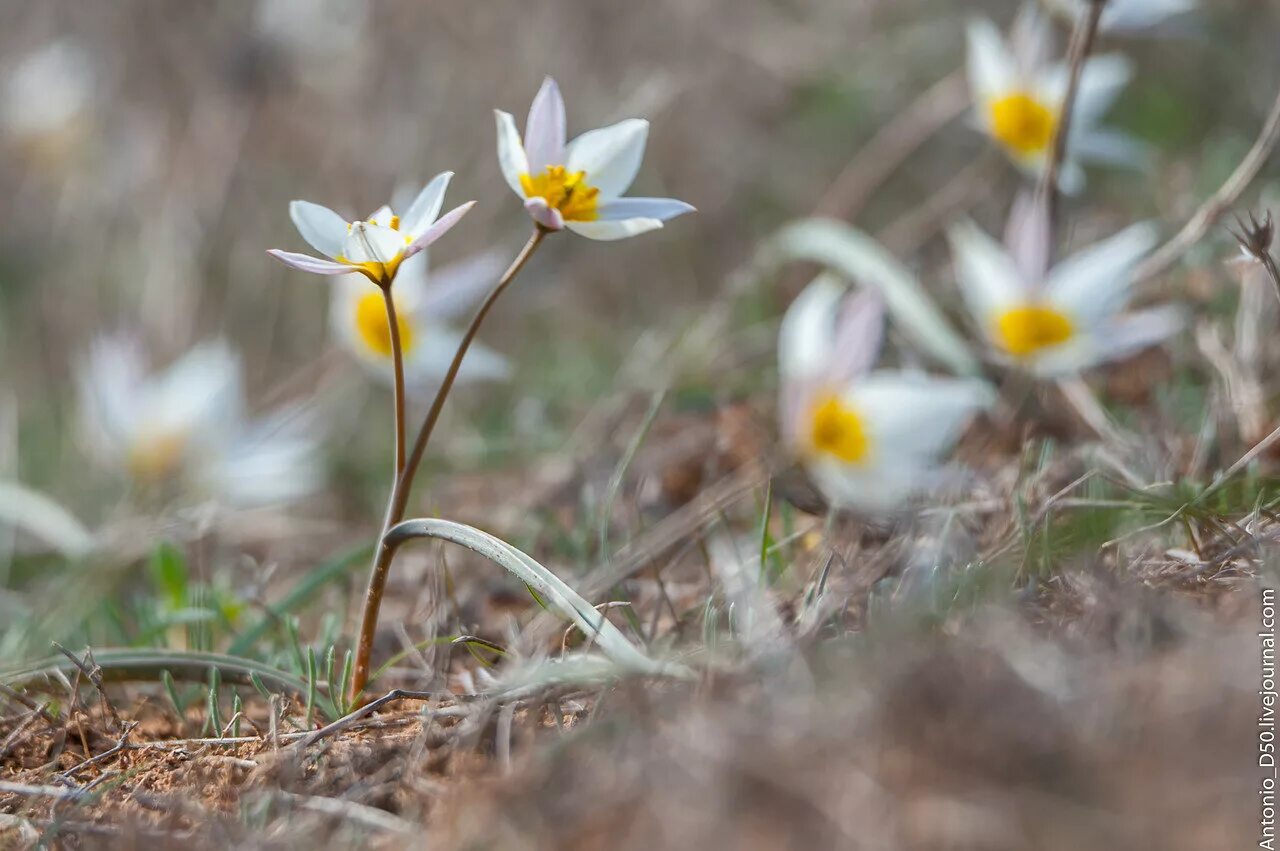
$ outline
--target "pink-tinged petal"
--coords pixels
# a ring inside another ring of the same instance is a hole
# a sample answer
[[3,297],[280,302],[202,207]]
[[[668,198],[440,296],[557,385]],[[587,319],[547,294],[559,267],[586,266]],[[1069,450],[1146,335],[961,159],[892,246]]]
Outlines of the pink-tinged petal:
[[497,133],[497,151],[501,171],[511,190],[520,197],[525,197],[520,177],[529,172],[528,159],[513,118],[509,113],[495,110],[495,118]]
[[328,257],[337,257],[341,252],[342,243],[347,233],[347,221],[327,207],[307,201],[296,200],[291,202],[289,210],[291,219],[306,242],[319,252]]
[[692,205],[675,199],[657,198],[628,197],[614,199],[599,205],[597,212],[598,220],[619,220],[635,218],[646,218],[664,221],[696,210]]
[[446,233],[475,205],[476,201],[469,201],[455,208],[442,216],[433,224],[424,231],[414,241],[404,252],[403,259],[411,257],[432,244]]
[[270,249],[267,253],[289,266],[304,271],[324,275],[336,275],[347,274],[352,271],[352,267],[338,262],[317,258],[307,255],[274,249]]
[[565,222],[559,210],[549,206],[544,198],[536,196],[526,199],[524,206],[529,215],[540,225],[551,230],[562,230],[565,226]]
[[879,292],[874,289],[865,289],[856,296],[845,300],[835,318],[834,342],[830,366],[832,380],[843,383],[850,382],[870,371],[880,353],[884,329],[884,304]]
[[1048,270],[1050,239],[1050,231],[1046,205],[1038,203],[1033,193],[1023,192],[1018,195],[1010,212],[1005,235],[1005,245],[1024,280],[1033,288],[1039,288]]
[[638,217],[624,220],[599,220],[586,222],[570,221],[565,224],[568,229],[586,238],[601,241],[612,241],[627,238],[664,227],[662,221],[657,219]]
[[551,77],[547,76],[532,103],[525,128],[524,142],[529,166],[532,172],[539,172],[547,166],[564,164],[564,152],[566,140],[566,119],[564,102],[557,84]]

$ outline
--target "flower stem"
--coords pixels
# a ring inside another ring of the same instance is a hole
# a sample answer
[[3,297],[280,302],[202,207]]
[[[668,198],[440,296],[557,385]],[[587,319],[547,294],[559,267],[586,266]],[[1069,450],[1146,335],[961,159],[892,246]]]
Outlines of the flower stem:
[[365,598],[351,686],[350,703],[356,704],[368,683],[373,643],[382,599],[395,549],[386,545],[385,534],[403,519],[414,478],[447,398],[455,382],[465,356],[482,323],[495,302],[521,271],[549,232],[539,225],[478,309],[462,339],[420,430],[410,455],[394,482],[379,542],[376,548]]
[[1051,148],[1037,191],[1040,201],[1047,209],[1050,235],[1054,234],[1056,221],[1059,174],[1069,139],[1075,105],[1085,64],[1092,50],[1097,34],[1101,17],[1108,0],[1087,0],[1087,8],[1081,15],[1075,26],[1068,49],[1069,78]]
[[393,481],[397,481],[402,477],[405,466],[406,438],[405,386],[403,354],[399,324],[390,283],[382,288],[389,327],[389,334],[394,373],[394,390],[393,397],[395,425],[395,471]]

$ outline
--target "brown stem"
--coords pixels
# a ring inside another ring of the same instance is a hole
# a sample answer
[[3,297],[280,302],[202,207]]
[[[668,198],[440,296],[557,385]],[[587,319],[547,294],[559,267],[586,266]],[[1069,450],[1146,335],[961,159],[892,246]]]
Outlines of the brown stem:
[[1074,109],[1085,64],[1096,38],[1102,13],[1107,0],[1090,0],[1087,11],[1082,15],[1073,32],[1068,51],[1069,79],[1051,149],[1037,192],[1038,199],[1045,207],[1048,215],[1049,231],[1051,235],[1055,232],[1057,212],[1058,176],[1065,153],[1072,122]]
[[396,483],[402,477],[405,465],[406,437],[405,384],[402,343],[397,315],[390,282],[386,286],[381,287],[385,303],[394,373],[394,390],[393,397],[395,424],[395,471],[393,481],[393,491]]
[[374,636],[389,570],[395,550],[385,542],[386,532],[403,519],[415,475],[447,398],[455,382],[465,356],[483,321],[495,302],[527,263],[549,231],[538,225],[528,241],[478,309],[464,335],[421,428],[405,465],[394,483],[381,534],[376,548],[365,598],[351,685],[351,701],[353,705],[358,701],[368,682]]
[[1144,281],[1165,271],[1206,235],[1217,221],[1231,208],[1262,169],[1280,141],[1280,94],[1277,94],[1259,136],[1251,149],[1232,174],[1212,196],[1207,199],[1174,237],[1146,258],[1134,272],[1134,281]]

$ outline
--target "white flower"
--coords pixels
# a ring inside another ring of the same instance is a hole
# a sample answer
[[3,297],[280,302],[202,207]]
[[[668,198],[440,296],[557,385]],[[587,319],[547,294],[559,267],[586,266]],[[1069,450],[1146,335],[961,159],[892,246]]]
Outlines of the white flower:
[[[392,293],[396,308],[407,381],[411,386],[439,381],[447,371],[463,335],[445,324],[475,304],[492,287],[504,268],[504,260],[496,253],[485,253],[428,273],[428,251],[423,251],[402,263]],[[331,330],[339,343],[381,379],[392,381],[391,342],[383,294],[361,275],[339,276],[331,294],[330,317]],[[511,371],[505,358],[488,348],[473,342],[458,376],[459,380],[495,379],[507,377]]]
[[949,233],[955,264],[955,272],[969,308],[992,347],[1002,356],[1041,378],[1071,375],[1098,363],[1114,360],[1164,340],[1183,326],[1182,311],[1171,306],[1120,316],[1129,301],[1134,267],[1154,246],[1158,234],[1151,223],[1137,224],[1066,259],[1050,269],[1047,262],[1049,237],[1043,207],[1023,196],[1013,208],[1006,249],[971,223],[955,226]]
[[498,140],[498,158],[503,175],[512,190],[524,200],[527,212],[540,226],[552,230],[567,228],[590,239],[616,240],[662,227],[666,220],[695,210],[690,204],[669,198],[620,198],[631,185],[641,165],[648,132],[648,121],[630,118],[605,128],[588,131],[566,144],[566,122],[564,102],[555,81],[547,77],[530,107],[523,142],[511,114],[495,110]]
[[[1112,33],[1133,32],[1155,27],[1170,19],[1190,13],[1197,8],[1198,0],[1109,0],[1104,8],[1099,24],[1101,30]],[[1074,21],[1087,12],[1087,5],[1090,0],[1044,0],[1046,6],[1053,12],[1061,15],[1069,20]]]
[[128,336],[95,339],[78,372],[81,419],[90,450],[101,464],[129,476],[138,486],[150,487],[177,485],[243,507],[291,501],[313,492],[321,482],[316,439],[312,436],[310,419],[299,409],[285,409],[256,422],[247,421],[240,360],[223,342],[207,342],[194,348],[163,371],[149,375],[140,345]]
[[[968,25],[968,70],[977,126],[999,146],[1020,169],[1034,176],[1043,170],[1051,152],[1070,77],[1068,66],[1048,62],[1049,32],[1044,18],[1028,9],[1008,44],[991,20],[975,19]],[[1120,55],[1104,55],[1088,59],[1082,72],[1060,174],[1060,185],[1065,192],[1076,193],[1084,186],[1083,162],[1135,166],[1145,157],[1145,147],[1125,134],[1097,126],[1131,76],[1130,62]]]
[[401,263],[426,248],[450,230],[475,203],[469,201],[437,219],[453,172],[444,172],[432,179],[418,195],[402,216],[396,215],[389,206],[383,206],[362,221],[348,222],[332,210],[318,204],[304,201],[293,201],[290,206],[290,216],[304,239],[327,259],[273,249],[269,253],[294,268],[323,275],[336,275],[360,272],[380,287],[391,286]]
[[42,137],[57,133],[72,124],[86,111],[92,98],[96,71],[93,61],[81,45],[71,40],[64,39],[49,43],[26,56],[8,72],[0,99],[0,122],[14,136],[23,138]]
[[870,290],[847,300],[845,288],[828,279],[818,279],[801,294],[786,313],[780,330],[781,424],[785,442],[804,463],[814,481],[833,505],[869,511],[887,511],[939,478],[938,458],[952,446],[972,414],[993,402],[994,394],[985,381],[946,379],[899,371],[870,371],[879,353],[883,330],[883,311],[878,295]]

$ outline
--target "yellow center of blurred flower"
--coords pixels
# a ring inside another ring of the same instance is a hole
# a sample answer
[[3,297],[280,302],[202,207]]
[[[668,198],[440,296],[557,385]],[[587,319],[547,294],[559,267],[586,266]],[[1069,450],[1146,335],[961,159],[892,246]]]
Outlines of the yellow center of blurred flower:
[[1015,92],[990,102],[991,131],[995,139],[1019,155],[1031,155],[1047,150],[1052,143],[1057,119],[1056,112],[1025,92]]
[[594,221],[597,217],[597,201],[599,190],[585,183],[586,172],[582,171],[569,173],[564,166],[550,166],[538,175],[524,174],[520,175],[521,186],[526,197],[542,197],[550,207],[559,210],[565,221]]
[[1061,344],[1069,340],[1074,334],[1073,324],[1067,316],[1052,308],[1036,305],[1027,305],[1002,312],[995,320],[995,336],[1001,347],[1011,355],[1022,358],[1034,355],[1043,349]]
[[818,400],[811,410],[811,429],[810,438],[814,450],[831,455],[847,463],[857,463],[865,458],[869,449],[869,441],[861,418],[858,413],[843,404],[837,396],[829,395]]
[[[372,292],[362,296],[356,304],[355,323],[360,338],[370,351],[381,357],[390,357],[392,353],[390,327],[386,314],[386,308],[383,297],[380,293]],[[412,348],[413,342],[412,328],[403,316],[397,314],[397,322],[403,351],[407,353]]]
[[127,467],[130,474],[136,481],[154,484],[174,474],[180,465],[186,447],[187,435],[180,432],[146,434],[141,435],[130,449],[127,460]]

